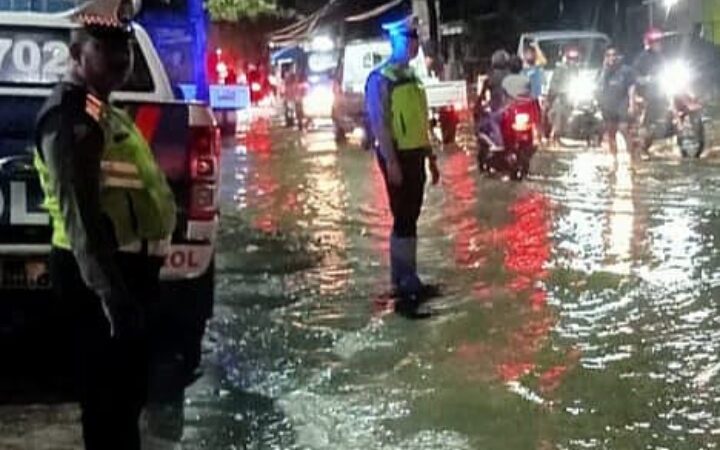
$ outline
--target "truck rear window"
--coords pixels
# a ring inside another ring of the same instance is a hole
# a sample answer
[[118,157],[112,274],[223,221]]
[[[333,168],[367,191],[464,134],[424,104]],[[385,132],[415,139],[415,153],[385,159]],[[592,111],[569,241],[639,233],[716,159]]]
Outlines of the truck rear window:
[[[9,87],[48,87],[60,81],[67,73],[69,65],[69,49],[70,31],[66,29],[61,29],[13,26],[2,26],[0,30],[0,86]],[[134,42],[133,47],[135,64],[129,82],[120,90],[136,92],[150,92],[154,90],[154,85],[148,65],[138,44]]]

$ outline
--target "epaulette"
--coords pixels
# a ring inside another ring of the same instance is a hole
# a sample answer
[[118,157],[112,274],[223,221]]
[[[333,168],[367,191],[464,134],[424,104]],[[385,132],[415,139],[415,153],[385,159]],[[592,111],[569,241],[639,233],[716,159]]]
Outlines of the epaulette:
[[103,102],[92,94],[88,93],[86,96],[85,107],[85,112],[97,122],[100,122],[102,113]]

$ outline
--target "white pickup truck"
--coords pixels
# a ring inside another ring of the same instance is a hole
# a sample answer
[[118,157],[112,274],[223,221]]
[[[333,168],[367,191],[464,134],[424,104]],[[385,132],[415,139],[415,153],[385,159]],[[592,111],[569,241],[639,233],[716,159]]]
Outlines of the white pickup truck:
[[[54,306],[47,271],[47,258],[50,248],[50,219],[41,207],[42,195],[32,162],[35,117],[53,85],[67,73],[71,22],[65,14],[1,12],[0,17],[0,312],[0,334],[45,332],[52,318]],[[178,218],[171,251],[162,272],[163,295],[161,309],[167,316],[167,338],[183,356],[187,369],[194,372],[200,359],[200,344],[207,321],[212,313],[214,298],[214,258],[218,219],[217,197],[220,149],[217,128],[212,112],[204,104],[176,102],[169,80],[147,33],[138,25],[134,25],[136,38],[133,44],[135,64],[131,79],[124,88],[113,97],[113,102],[127,110],[148,140],[174,192],[178,205]]]
[[[337,141],[345,140],[346,134],[352,132],[357,128],[363,129],[365,138],[364,144],[367,148],[372,143],[364,111],[364,89],[367,78],[372,70],[390,56],[392,50],[387,40],[359,40],[346,44],[339,62],[335,80],[336,84],[334,93],[333,120]],[[467,85],[465,81],[441,81],[430,76],[426,67],[424,54],[421,48],[419,56],[410,63],[423,82],[432,116],[434,122],[440,125],[443,143],[454,143],[458,122],[458,113],[468,109]]]

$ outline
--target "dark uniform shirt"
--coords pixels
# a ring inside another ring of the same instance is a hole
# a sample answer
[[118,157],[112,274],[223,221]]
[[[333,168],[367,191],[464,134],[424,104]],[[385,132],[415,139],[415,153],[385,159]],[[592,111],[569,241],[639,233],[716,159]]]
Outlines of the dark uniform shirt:
[[86,284],[104,301],[123,301],[127,296],[126,287],[114,258],[117,245],[110,220],[102,211],[100,202],[101,160],[105,145],[105,134],[100,124],[100,111],[95,97],[89,97],[85,88],[69,83],[59,83],[39,114],[36,141],[41,155],[50,173],[51,188],[57,196],[67,235],[82,276]]
[[626,111],[629,107],[629,90],[635,82],[635,73],[628,65],[620,64],[614,67],[605,69],[601,76],[601,86],[600,101],[601,107],[604,111],[617,113]]
[[661,70],[664,59],[660,53],[652,51],[644,50],[637,58],[634,63],[633,67],[637,76],[638,88],[638,94],[644,97],[661,97],[662,93],[658,81],[658,77]]

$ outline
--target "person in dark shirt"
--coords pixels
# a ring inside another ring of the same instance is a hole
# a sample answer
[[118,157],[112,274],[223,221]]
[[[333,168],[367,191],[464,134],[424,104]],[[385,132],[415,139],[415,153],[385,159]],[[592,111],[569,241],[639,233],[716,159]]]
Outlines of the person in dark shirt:
[[498,50],[491,56],[491,69],[481,89],[479,97],[475,107],[475,115],[478,126],[484,133],[488,135],[492,143],[491,147],[500,148],[503,146],[503,141],[500,124],[502,112],[506,102],[506,94],[503,88],[503,82],[510,73],[508,67],[510,56],[505,50]]
[[635,73],[630,67],[624,64],[617,48],[611,46],[606,50],[603,71],[601,75],[601,87],[599,101],[605,124],[610,151],[613,155],[617,155],[617,133],[620,132],[628,145],[628,151],[632,153],[631,142],[628,135],[629,109],[631,92],[635,82]]

